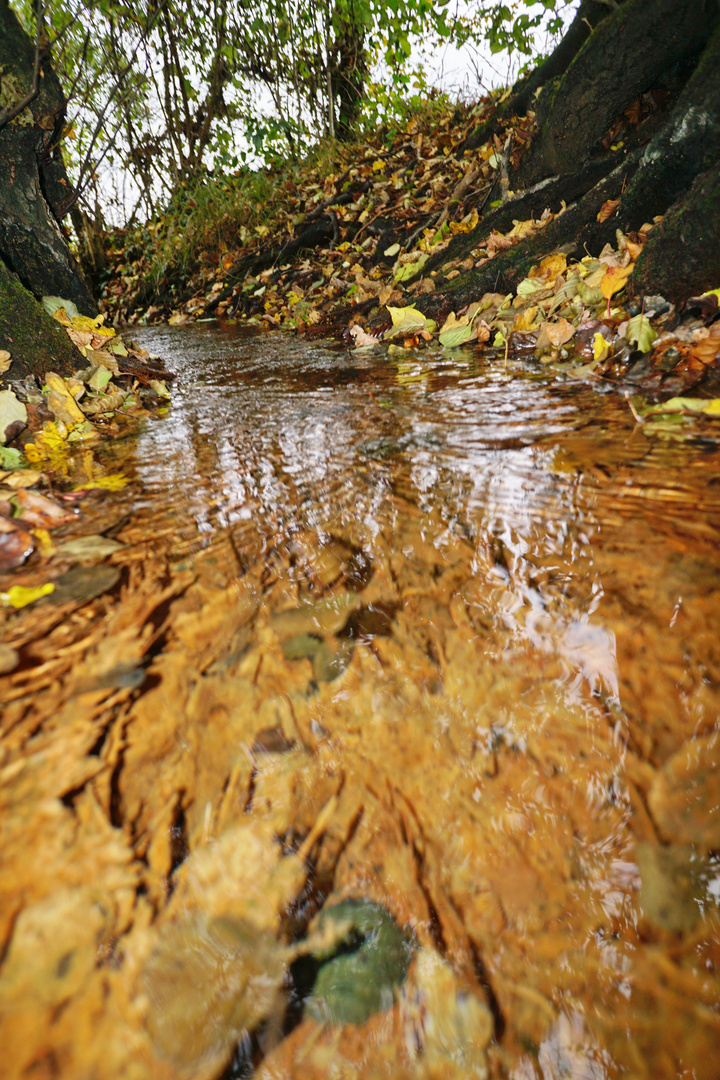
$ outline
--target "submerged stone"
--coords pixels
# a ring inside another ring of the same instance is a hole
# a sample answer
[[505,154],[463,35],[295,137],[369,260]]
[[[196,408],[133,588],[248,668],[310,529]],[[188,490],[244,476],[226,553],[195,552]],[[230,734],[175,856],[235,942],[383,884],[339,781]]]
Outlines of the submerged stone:
[[373,1014],[392,1006],[395,989],[405,980],[414,949],[414,941],[399,928],[392,916],[382,905],[364,900],[347,900],[324,911],[318,922],[318,930],[323,929],[329,921],[351,923],[348,934],[321,967],[306,1006],[306,1012],[317,1020],[337,1024],[362,1024]]

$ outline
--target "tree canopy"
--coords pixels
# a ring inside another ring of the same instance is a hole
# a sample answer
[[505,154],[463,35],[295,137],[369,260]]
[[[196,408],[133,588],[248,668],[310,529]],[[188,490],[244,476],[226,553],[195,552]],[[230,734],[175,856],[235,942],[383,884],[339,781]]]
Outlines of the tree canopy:
[[139,210],[148,215],[174,194],[180,186],[212,170],[234,169],[248,159],[261,162],[275,155],[294,157],[320,136],[349,138],[365,107],[371,120],[401,104],[410,93],[428,89],[413,56],[413,43],[464,43],[469,37],[484,38],[493,52],[511,46],[529,58],[532,51],[532,34],[548,14],[550,29],[559,29],[562,20],[552,13],[561,0],[482,3],[451,11],[451,0],[286,0],[166,0],[135,6],[111,0],[71,0],[67,3],[19,0],[12,5],[30,36],[38,35],[68,98],[63,154],[79,194],[87,193],[89,206],[110,196],[106,167],[112,162],[120,202],[132,218],[131,189]]

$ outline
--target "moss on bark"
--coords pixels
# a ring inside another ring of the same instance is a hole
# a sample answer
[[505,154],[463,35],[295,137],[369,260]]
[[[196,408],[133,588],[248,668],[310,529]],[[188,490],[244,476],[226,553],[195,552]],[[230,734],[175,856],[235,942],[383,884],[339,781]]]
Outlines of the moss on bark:
[[84,365],[83,358],[61,326],[45,312],[42,307],[0,260],[0,348],[9,351],[13,362],[5,378],[20,378],[29,374],[42,375],[51,369],[63,376],[69,375]]
[[631,284],[633,292],[640,296],[650,292],[658,292],[674,302],[682,302],[689,297],[720,286],[720,163],[716,163],[714,167],[697,177],[688,194],[668,211],[663,220],[651,234],[650,240],[638,260]]

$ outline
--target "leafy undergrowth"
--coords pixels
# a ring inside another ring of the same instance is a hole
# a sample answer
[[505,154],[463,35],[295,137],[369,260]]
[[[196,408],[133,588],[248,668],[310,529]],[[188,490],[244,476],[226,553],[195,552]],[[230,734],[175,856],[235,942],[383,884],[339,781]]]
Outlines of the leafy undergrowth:
[[[497,106],[497,94],[470,108],[436,102],[410,117],[401,132],[382,132],[362,145],[325,147],[324,154],[295,167],[221,180],[204,186],[154,225],[113,235],[102,303],[114,321],[183,323],[195,319],[218,317],[315,336],[336,334],[352,349],[418,348],[435,339],[445,348],[470,345],[502,351],[506,358],[532,357],[576,377],[621,381],[646,395],[679,396],[702,384],[704,393],[713,394],[720,362],[720,325],[715,293],[688,302],[680,313],[660,295],[631,300],[626,292],[637,260],[659,217],[627,236],[617,230],[615,245],[573,263],[561,251],[543,257],[511,293],[484,292],[457,310],[443,309],[441,326],[421,313],[429,295],[541,231],[567,208],[513,221],[507,231],[478,231],[478,245],[461,258],[442,259],[453,237],[474,230],[487,212],[512,200],[507,178],[531,140],[534,114],[515,120],[472,153],[462,153],[464,137]],[[643,95],[607,133],[608,148],[639,125],[651,105]],[[598,222],[610,219],[618,204],[609,200],[598,213]]]
[[[33,555],[38,580],[30,585],[12,584],[0,588],[0,606],[20,608],[56,591],[53,579],[71,564],[80,564],[112,555],[116,542],[105,536],[89,536],[55,545],[51,532],[79,518],[82,501],[92,492],[117,491],[129,483],[125,475],[109,473],[98,461],[93,453],[103,439],[126,434],[140,419],[161,411],[170,395],[164,380],[168,376],[149,354],[123,341],[112,327],[104,326],[104,315],[93,319],[80,315],[70,302],[47,296],[42,303],[64,327],[86,363],[68,380],[49,370],[40,382],[35,377],[13,378],[13,355],[5,350],[0,351],[0,573],[19,568]],[[0,653],[0,670],[10,661]]]

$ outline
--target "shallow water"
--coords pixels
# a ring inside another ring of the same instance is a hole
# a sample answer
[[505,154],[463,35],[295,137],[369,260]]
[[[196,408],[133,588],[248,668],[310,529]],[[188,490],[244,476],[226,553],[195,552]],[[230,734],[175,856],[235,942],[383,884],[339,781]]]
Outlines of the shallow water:
[[[645,436],[620,392],[462,350],[355,354],[283,337],[198,325],[140,330],[134,337],[177,373],[171,412],[103,453],[107,469],[125,469],[136,481],[111,501],[125,548],[123,597],[134,613],[98,631],[72,676],[87,680],[63,698],[78,732],[86,709],[95,739],[78,737],[78,762],[93,754],[105,767],[96,774],[77,766],[114,843],[122,834],[125,898],[97,933],[113,940],[115,1012],[98,1005],[107,1034],[128,1025],[142,1042],[167,1010],[162,1045],[148,1044],[169,1075],[221,1075],[236,1039],[279,1010],[274,1036],[248,1042],[228,1073],[290,1077],[361,1076],[656,1077],[716,1077],[720,1042],[720,637],[720,453],[714,442],[666,442]],[[381,903],[414,938],[417,954],[391,1008],[362,1025],[320,1026],[297,1005],[282,1025],[286,988],[271,1007],[209,1014],[184,1061],[167,1054],[167,1024],[198,1008],[198,985],[184,986],[183,960],[172,957],[177,996],[134,1017],[124,1004],[122,944],[141,970],[155,928],[192,910],[254,919],[283,946],[305,933],[317,909],[348,897]],[[248,840],[294,848],[327,807],[323,838],[287,896],[272,878],[281,850],[236,867],[227,852]],[[57,788],[88,851],[100,826]],[[45,1035],[57,1061],[75,1062],[73,1036]],[[135,1051],[118,1037],[116,1050],[97,1059],[117,1070]],[[80,1016],[87,1005],[79,982],[65,995]],[[100,876],[89,906],[115,887]],[[60,727],[48,718],[46,757]],[[166,1074],[139,1064],[133,1057],[134,1076]],[[12,752],[27,755],[39,727]],[[108,686],[91,678],[98,670],[114,673]]]

